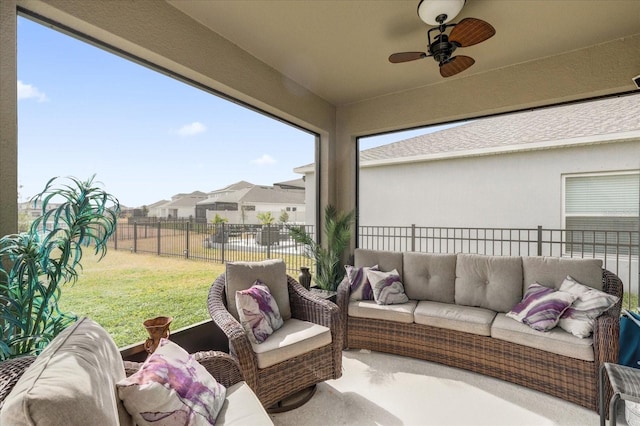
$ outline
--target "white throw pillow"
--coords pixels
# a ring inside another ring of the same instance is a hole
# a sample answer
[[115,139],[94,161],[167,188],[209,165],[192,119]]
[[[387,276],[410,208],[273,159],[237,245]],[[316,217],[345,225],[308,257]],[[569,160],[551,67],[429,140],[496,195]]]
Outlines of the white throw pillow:
[[189,354],[178,345],[166,339],[162,339],[157,349],[144,363],[140,370],[129,377],[118,382],[117,387],[120,398],[138,426],[155,425],[179,425],[208,426],[214,423],[224,403],[226,395],[226,388],[217,382],[211,374]]
[[399,274],[396,269],[389,272],[385,272],[372,270],[367,270],[367,276],[371,285],[376,303],[381,305],[400,304],[408,302],[409,300],[404,291],[404,287],[400,279]]
[[578,337],[583,338],[589,337],[593,331],[595,318],[599,316],[618,302],[619,298],[615,296],[582,284],[578,282],[568,275],[561,285],[559,290],[576,296],[577,298],[569,308],[563,313],[558,324],[563,329]]
[[259,280],[256,280],[252,286],[248,289],[236,292],[236,305],[240,321],[249,338],[253,343],[258,344],[262,343],[275,331],[283,326],[283,320],[280,314],[276,301],[272,296],[268,287]]

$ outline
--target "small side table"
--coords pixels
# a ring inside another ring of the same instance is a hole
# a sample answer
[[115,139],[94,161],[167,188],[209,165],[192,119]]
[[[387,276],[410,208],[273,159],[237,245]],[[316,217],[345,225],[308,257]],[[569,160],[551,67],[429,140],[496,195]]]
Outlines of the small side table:
[[640,370],[626,366],[610,363],[605,363],[600,367],[599,376],[600,420],[600,426],[605,426],[606,421],[605,378],[605,371],[614,393],[609,402],[609,424],[615,426],[617,421],[617,416],[619,401],[621,400],[640,403]]

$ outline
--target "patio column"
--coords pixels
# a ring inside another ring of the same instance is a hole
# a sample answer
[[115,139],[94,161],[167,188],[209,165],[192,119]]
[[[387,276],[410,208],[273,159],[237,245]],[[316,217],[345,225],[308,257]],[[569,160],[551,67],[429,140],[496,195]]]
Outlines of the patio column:
[[0,138],[0,236],[17,232],[17,194],[18,190],[17,185],[17,16],[15,0],[1,0],[0,5]]

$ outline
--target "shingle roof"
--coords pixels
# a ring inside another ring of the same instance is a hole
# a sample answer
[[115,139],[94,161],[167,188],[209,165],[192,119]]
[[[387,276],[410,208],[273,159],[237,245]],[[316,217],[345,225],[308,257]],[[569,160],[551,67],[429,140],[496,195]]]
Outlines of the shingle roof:
[[466,123],[462,125],[362,151],[360,157],[361,161],[389,159],[434,154],[495,148],[520,146],[525,149],[527,144],[550,142],[628,132],[640,131],[640,95],[630,95],[585,103],[581,103],[485,118]]
[[223,202],[230,203],[245,202],[292,204],[304,204],[304,191],[294,190],[285,190],[275,187],[253,186],[253,187],[241,189],[214,199],[209,199],[198,202],[199,205],[210,204],[213,202]]

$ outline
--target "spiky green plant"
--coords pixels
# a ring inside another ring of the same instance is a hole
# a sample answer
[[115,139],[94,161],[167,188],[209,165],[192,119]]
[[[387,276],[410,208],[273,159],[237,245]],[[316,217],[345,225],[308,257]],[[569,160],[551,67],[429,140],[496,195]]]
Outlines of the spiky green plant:
[[85,181],[71,177],[56,187],[59,178],[54,178],[49,181],[42,192],[34,197],[32,201],[42,206],[42,215],[34,220],[27,232],[0,237],[0,325],[2,329],[2,338],[0,342],[0,361],[24,354],[39,354],[54,337],[77,319],[73,313],[59,311],[58,303],[63,285],[76,282],[81,263],[84,248],[93,245],[96,253],[101,259],[106,254],[108,238],[115,232],[117,219],[120,208],[118,200],[104,191],[99,183],[94,181],[95,175]]
[[325,223],[324,234],[326,239],[325,246],[318,244],[310,234],[303,227],[295,226],[288,227],[290,236],[297,242],[305,245],[305,255],[316,262],[316,273],[314,279],[317,286],[324,290],[335,291],[338,285],[343,278],[345,273],[341,260],[342,255],[349,245],[351,236],[351,227],[354,217],[354,211],[346,213],[339,213],[336,208],[328,204],[325,209]]

